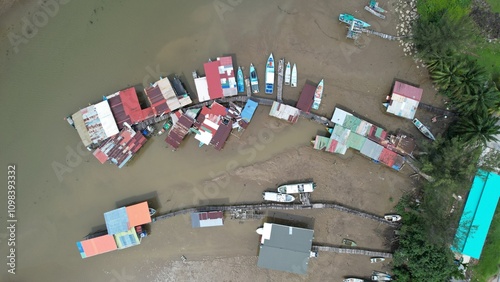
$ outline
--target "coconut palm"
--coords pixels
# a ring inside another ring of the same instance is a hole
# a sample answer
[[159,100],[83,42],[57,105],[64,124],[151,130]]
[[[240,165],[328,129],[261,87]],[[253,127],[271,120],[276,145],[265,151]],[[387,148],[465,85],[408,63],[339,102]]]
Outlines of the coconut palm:
[[492,113],[500,102],[500,93],[495,86],[483,86],[477,90],[459,95],[454,96],[454,104],[457,109],[462,115],[467,116],[477,115],[481,116],[486,115]]
[[467,117],[462,117],[450,130],[452,134],[459,137],[462,141],[470,145],[483,145],[490,141],[499,141],[495,135],[500,134],[500,126],[498,123],[500,119],[498,117],[486,114],[478,115],[480,114]]
[[431,72],[433,71],[442,69],[443,67],[451,62],[455,62],[458,54],[450,50],[448,51],[443,53],[433,52],[429,54],[426,54],[423,58],[427,65],[428,70]]
[[435,70],[431,71],[431,77],[440,90],[446,91],[450,89],[456,82],[460,80],[460,78],[466,70],[465,62],[460,60],[453,60],[443,64],[440,68],[436,68]]
[[450,90],[454,98],[458,100],[462,100],[461,97],[464,96],[468,96],[472,95],[480,90],[484,88],[487,83],[488,77],[486,70],[475,61],[466,60],[465,65],[461,70],[453,85]]

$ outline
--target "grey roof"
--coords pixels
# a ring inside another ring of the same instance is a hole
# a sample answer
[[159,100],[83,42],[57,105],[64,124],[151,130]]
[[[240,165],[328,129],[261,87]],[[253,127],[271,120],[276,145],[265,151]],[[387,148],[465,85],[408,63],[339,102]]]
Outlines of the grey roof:
[[273,223],[269,240],[265,240],[260,249],[258,263],[259,267],[301,274],[306,274],[310,255],[314,231],[312,230],[281,225],[274,224]]

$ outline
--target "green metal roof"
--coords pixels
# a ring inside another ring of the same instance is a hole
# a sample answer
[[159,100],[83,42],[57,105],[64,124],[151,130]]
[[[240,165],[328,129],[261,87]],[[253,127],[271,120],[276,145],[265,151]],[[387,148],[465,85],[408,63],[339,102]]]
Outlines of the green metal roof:
[[500,197],[500,175],[490,172],[479,170],[474,179],[460,222],[455,238],[452,250],[476,259],[480,257],[497,204]]

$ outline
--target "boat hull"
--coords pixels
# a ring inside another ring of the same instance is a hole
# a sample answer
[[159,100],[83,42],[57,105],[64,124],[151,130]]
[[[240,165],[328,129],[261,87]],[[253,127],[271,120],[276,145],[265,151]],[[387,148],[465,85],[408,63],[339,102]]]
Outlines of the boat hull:
[[267,201],[280,202],[291,202],[295,201],[295,197],[291,195],[287,194],[278,193],[274,192],[265,192],[261,195],[263,195],[263,199]]
[[284,84],[286,85],[290,85],[291,75],[291,66],[289,61],[286,66],[285,73],[285,77]]
[[242,71],[241,67],[238,67],[237,78],[237,88],[239,93],[243,93],[245,90],[245,84],[243,75],[243,71]]
[[259,90],[258,79],[256,71],[253,65],[254,64],[251,64],[249,69],[250,75],[250,81],[252,93],[259,93]]
[[297,87],[297,71],[296,64],[294,64],[292,69],[291,76],[291,87]]
[[322,99],[323,91],[323,83],[324,85],[323,78],[318,85],[315,92],[313,106],[312,104],[312,109],[318,110]]
[[316,186],[317,185],[313,182],[306,182],[308,183],[303,183],[291,184],[283,185],[277,188],[277,192],[279,193],[286,194],[296,194],[308,192],[313,192]]
[[423,124],[416,118],[413,119],[413,124],[417,127],[422,134],[428,138],[434,141],[436,140],[434,136],[427,127]]

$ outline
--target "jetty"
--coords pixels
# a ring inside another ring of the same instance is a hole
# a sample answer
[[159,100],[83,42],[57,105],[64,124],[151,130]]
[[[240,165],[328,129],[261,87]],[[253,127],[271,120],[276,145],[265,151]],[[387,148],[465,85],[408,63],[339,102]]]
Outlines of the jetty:
[[406,36],[394,36],[380,32],[375,31],[370,29],[362,28],[357,29],[363,33],[370,34],[371,34],[382,38],[387,40],[394,41],[403,39]]
[[332,209],[354,215],[394,227],[398,227],[399,223],[392,222],[385,220],[383,216],[380,216],[335,203],[311,203],[310,205],[296,204],[266,203],[262,203],[258,204],[246,204],[232,205],[210,206],[204,206],[192,208],[188,208],[179,210],[156,216],[157,217],[152,218],[152,222],[155,222],[168,219],[180,215],[189,214],[195,212],[224,211],[233,213],[236,211],[242,212],[247,211],[254,214],[259,214],[259,211],[268,210],[295,210],[318,209]]
[[282,97],[283,86],[284,68],[285,70],[284,62],[284,58],[281,58],[279,62],[278,69],[278,76],[277,95],[277,101],[281,103],[283,102]]
[[330,246],[318,245],[312,245],[312,250],[318,252],[316,251],[332,252],[342,254],[354,254],[368,256],[373,257],[377,257],[392,258],[394,254],[387,252],[382,252],[356,248],[347,248]]

